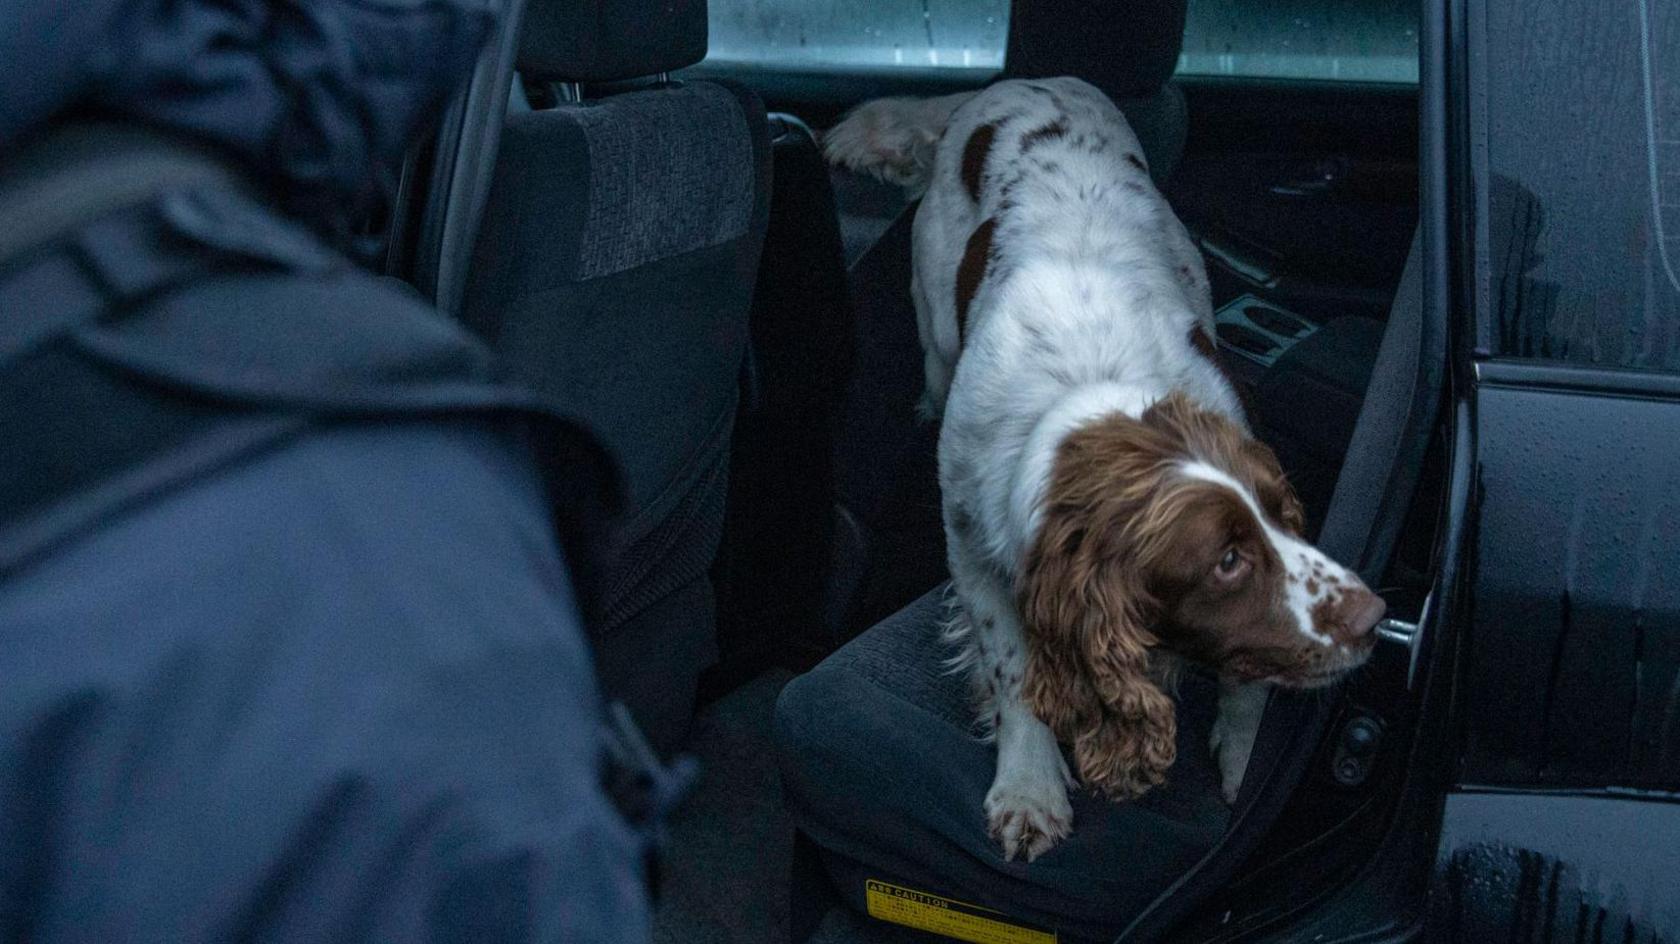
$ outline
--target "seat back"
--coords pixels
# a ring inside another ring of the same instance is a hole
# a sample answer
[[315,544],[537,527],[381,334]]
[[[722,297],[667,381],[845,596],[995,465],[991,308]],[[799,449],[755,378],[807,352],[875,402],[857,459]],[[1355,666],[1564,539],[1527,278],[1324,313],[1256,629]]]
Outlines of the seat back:
[[1091,83],[1118,100],[1150,97],[1169,81],[1178,63],[1189,0],[1138,0],[1094,4],[1089,0],[1034,0],[1011,5],[1004,70],[1008,77],[1035,78],[1074,75]]
[[599,86],[688,66],[705,53],[705,4],[627,1],[607,12],[583,0],[534,0],[528,4],[518,55],[519,72],[533,94],[537,107],[508,115],[464,292],[461,318],[495,347],[516,379],[592,421],[624,472],[628,505],[619,547],[592,629],[604,688],[627,703],[659,747],[678,741],[691,714],[695,681],[716,652],[713,593],[708,576],[722,526],[730,439],[747,336],[748,314],[767,219],[770,151],[762,106],[748,91],[721,83],[652,81],[610,94]]

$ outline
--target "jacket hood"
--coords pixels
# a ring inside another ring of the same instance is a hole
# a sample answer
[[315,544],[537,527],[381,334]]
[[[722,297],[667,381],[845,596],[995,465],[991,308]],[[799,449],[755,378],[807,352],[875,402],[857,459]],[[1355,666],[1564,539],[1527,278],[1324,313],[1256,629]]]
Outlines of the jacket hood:
[[496,16],[492,0],[0,0],[0,61],[6,67],[0,87],[0,154],[58,115],[72,109],[135,120],[206,140],[237,156],[278,195],[287,211],[331,233],[341,233],[393,186],[405,146],[466,75]]

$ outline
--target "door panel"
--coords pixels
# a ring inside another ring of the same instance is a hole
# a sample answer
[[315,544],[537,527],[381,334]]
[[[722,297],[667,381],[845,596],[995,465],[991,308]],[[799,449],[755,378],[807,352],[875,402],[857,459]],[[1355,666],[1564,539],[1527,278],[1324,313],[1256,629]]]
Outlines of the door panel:
[[[1441,887],[1431,906],[1436,940],[1483,943],[1508,941],[1538,944],[1611,941],[1650,944],[1675,941],[1680,911],[1680,806],[1657,807],[1634,800],[1562,796],[1536,797],[1520,794],[1462,793],[1449,799],[1443,821]],[[1635,871],[1625,867],[1629,849],[1647,850],[1648,856]]]
[[1476,548],[1479,571],[1464,673],[1464,709],[1470,719],[1461,776],[1468,782],[1533,786],[1680,788],[1680,540],[1680,467],[1675,460],[1680,437],[1680,403],[1655,396],[1637,399],[1547,384],[1546,380],[1588,380],[1581,372],[1522,370],[1521,365],[1484,366],[1478,401],[1480,525]]
[[1457,308],[1456,376],[1474,437],[1475,475],[1467,561],[1460,583],[1468,600],[1453,623],[1455,684],[1450,696],[1452,776],[1445,792],[1428,913],[1434,940],[1680,942],[1680,598],[1680,359],[1680,285],[1667,279],[1661,216],[1648,177],[1663,166],[1640,115],[1659,115],[1667,100],[1641,62],[1642,20],[1667,49],[1680,40],[1680,7],[1671,0],[1433,0],[1428,63],[1441,70],[1448,95],[1442,115],[1449,201],[1428,208],[1447,238],[1441,273]]

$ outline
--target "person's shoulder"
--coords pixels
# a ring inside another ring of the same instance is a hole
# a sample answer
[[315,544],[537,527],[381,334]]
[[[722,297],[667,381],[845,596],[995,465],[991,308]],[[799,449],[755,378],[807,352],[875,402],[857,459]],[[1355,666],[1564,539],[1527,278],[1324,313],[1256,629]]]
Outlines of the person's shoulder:
[[480,340],[457,321],[439,312],[417,290],[400,280],[370,271],[326,243],[317,233],[240,194],[202,194],[184,209],[163,207],[173,252],[194,260],[185,267],[194,275],[146,299],[116,331],[163,341],[169,347],[212,359],[224,351],[238,350],[244,366],[303,376],[411,377],[417,371],[455,380],[489,381],[494,375],[492,356]]
[[191,307],[208,312],[237,309],[247,315],[247,322],[286,326],[287,335],[329,337],[349,355],[397,344],[438,347],[479,348],[479,341],[459,323],[437,311],[411,287],[395,278],[374,275],[341,258],[333,265],[304,270],[275,267],[235,267],[212,274],[164,301],[166,306],[177,311]]

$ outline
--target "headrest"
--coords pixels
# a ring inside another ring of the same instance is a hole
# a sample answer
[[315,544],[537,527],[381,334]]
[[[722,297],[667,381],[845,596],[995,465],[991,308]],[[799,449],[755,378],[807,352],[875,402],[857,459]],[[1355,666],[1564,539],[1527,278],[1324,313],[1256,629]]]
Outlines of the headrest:
[[1069,75],[1088,81],[1115,99],[1147,98],[1155,94],[1173,76],[1181,50],[1188,0],[1017,0],[1011,6],[1004,75],[1013,78],[1040,78]]
[[517,68],[527,77],[545,81],[602,82],[642,77],[684,68],[702,60],[707,52],[708,28],[706,0],[529,0],[522,30]]

